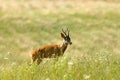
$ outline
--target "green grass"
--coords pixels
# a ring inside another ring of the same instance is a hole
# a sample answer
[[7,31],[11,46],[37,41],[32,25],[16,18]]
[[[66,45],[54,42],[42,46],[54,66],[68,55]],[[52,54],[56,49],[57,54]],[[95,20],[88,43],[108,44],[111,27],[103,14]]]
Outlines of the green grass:
[[119,80],[120,78],[119,74],[120,66],[120,58],[116,56],[111,53],[102,51],[103,52],[96,53],[96,55],[92,56],[85,56],[80,58],[76,57],[72,57],[67,55],[58,59],[58,61],[54,60],[45,61],[40,64],[39,66],[35,64],[34,64],[30,66],[25,62],[21,65],[13,63],[6,68],[1,66],[1,71],[2,71],[0,75],[0,79],[3,80],[24,80],[22,79],[29,80],[27,79],[32,80],[66,80],[87,80],[85,79],[92,80],[96,79],[99,80]]
[[[34,1],[34,0],[29,1],[21,0],[0,0],[1,5],[0,6],[0,80],[119,80],[120,78],[119,73],[120,75],[120,35],[119,37],[120,31],[120,4],[115,2],[111,0],[103,1],[93,1],[95,0],[87,1],[65,1],[45,0],[47,1],[42,0],[38,0]],[[29,66],[30,60],[30,51],[36,48],[40,47],[44,45],[56,44],[61,44],[62,40],[60,36],[61,28],[67,28],[67,26],[70,30],[70,35],[73,43],[66,51],[64,56],[59,58],[58,61],[56,59],[44,60],[39,66],[35,64]]]

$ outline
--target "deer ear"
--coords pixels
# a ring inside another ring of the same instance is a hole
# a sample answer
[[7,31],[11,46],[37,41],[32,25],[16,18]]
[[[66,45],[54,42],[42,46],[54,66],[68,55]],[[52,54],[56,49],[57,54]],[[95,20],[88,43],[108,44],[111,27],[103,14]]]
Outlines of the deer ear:
[[64,34],[62,33],[61,32],[61,37],[64,38],[65,38]]

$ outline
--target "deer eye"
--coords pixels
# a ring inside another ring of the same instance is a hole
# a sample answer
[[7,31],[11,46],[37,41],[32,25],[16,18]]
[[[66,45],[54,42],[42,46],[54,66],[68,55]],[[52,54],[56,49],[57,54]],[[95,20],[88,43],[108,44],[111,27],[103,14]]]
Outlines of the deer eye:
[[64,38],[68,41],[70,41],[70,38],[68,37]]

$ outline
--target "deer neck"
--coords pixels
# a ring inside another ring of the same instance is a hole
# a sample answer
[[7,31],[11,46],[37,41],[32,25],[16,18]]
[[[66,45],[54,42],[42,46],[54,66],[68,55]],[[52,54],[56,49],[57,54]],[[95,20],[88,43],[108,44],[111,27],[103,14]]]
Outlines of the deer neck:
[[64,53],[67,48],[68,45],[69,44],[64,42],[61,47],[61,52]]

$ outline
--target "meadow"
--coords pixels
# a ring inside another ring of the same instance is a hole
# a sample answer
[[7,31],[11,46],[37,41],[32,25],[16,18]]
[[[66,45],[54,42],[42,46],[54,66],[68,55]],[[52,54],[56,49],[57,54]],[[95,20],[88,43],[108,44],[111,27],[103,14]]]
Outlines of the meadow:
[[[120,0],[0,0],[0,80],[120,80]],[[35,63],[30,66],[30,52],[34,49],[38,48],[45,45],[58,44],[62,44],[63,41],[60,35],[62,27],[63,29],[70,28],[70,33],[71,39],[73,44],[68,47],[63,57],[59,57],[58,60],[54,59],[45,59],[40,65],[36,65]]]

